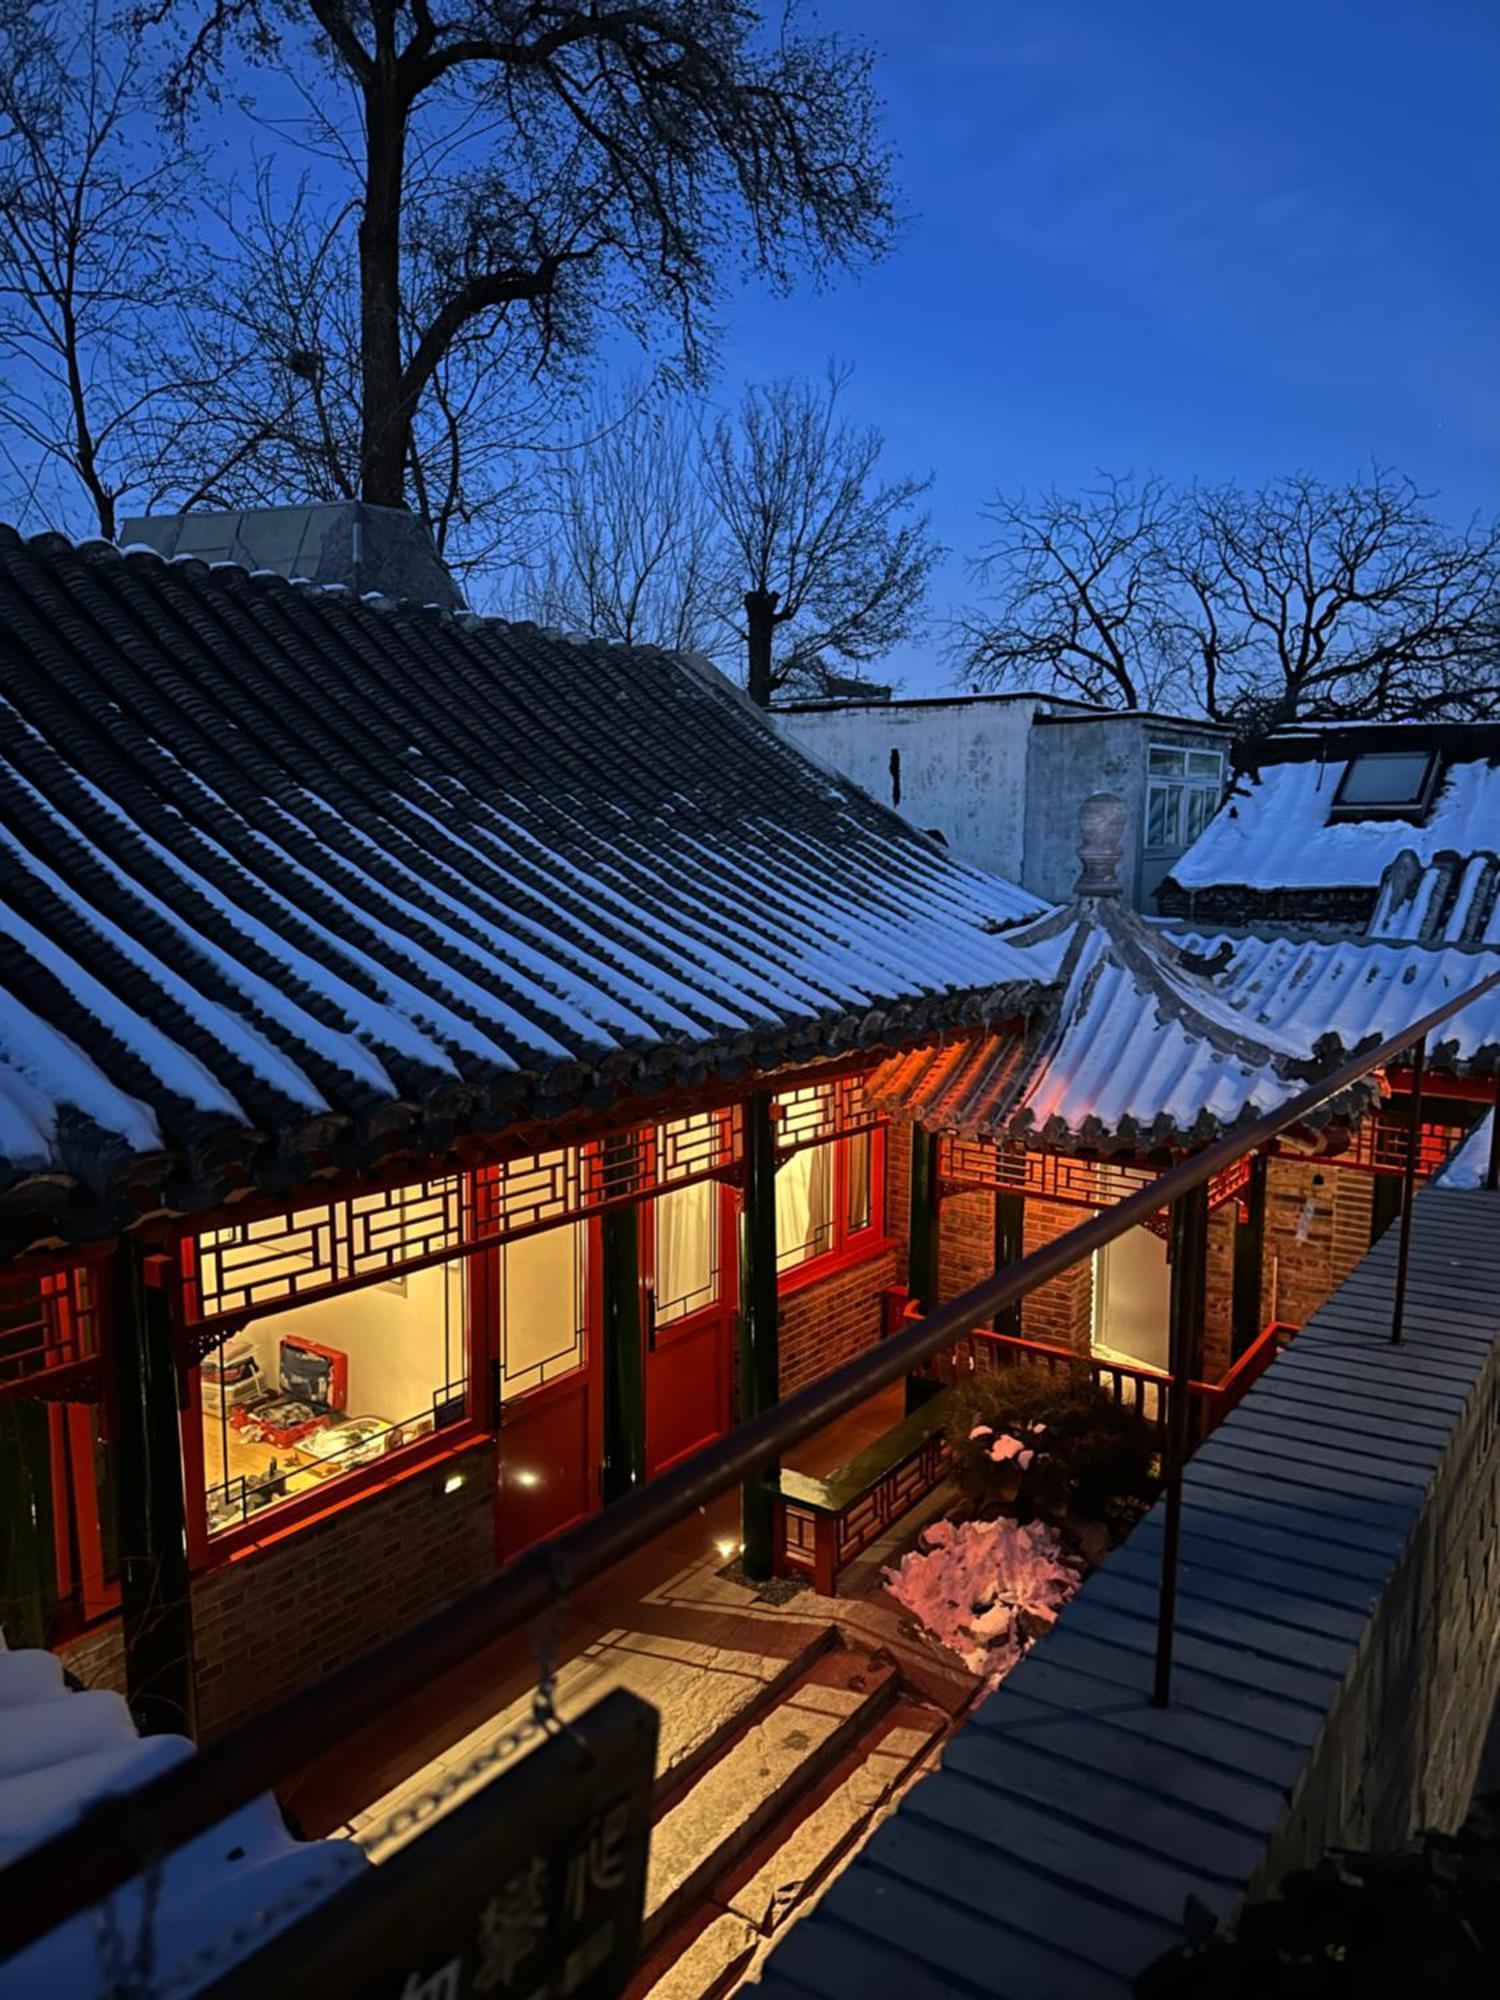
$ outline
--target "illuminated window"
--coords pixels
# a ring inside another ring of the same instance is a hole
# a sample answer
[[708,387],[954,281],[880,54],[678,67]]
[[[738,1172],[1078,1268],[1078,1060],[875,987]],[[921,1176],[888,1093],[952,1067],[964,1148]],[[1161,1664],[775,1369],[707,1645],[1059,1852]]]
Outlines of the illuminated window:
[[209,1354],[199,1371],[209,1534],[226,1533],[464,1419],[468,1412],[468,1268],[461,1260],[259,1316]]
[[868,1131],[793,1152],[778,1168],[776,1179],[778,1271],[785,1274],[825,1257],[867,1248],[880,1236],[879,1135]]
[[500,1302],[501,1394],[504,1400],[552,1382],[582,1367],[585,1357],[585,1268],[587,1231],[582,1223],[551,1228],[509,1244],[500,1253]]
[[717,1185],[712,1182],[698,1182],[659,1196],[654,1205],[655,1254],[654,1271],[654,1318],[660,1328],[716,1303],[720,1288],[719,1205]]

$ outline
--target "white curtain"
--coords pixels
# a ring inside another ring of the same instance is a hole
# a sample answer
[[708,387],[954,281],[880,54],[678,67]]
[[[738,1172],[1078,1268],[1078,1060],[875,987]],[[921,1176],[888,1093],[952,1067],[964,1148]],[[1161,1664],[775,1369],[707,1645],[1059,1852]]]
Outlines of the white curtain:
[[833,1149],[830,1144],[803,1149],[791,1155],[777,1171],[776,1184],[778,1267],[788,1269],[832,1247],[833,1171]]
[[679,1188],[658,1197],[655,1203],[655,1256],[654,1283],[657,1325],[662,1325],[708,1306],[717,1295],[716,1219],[717,1189],[714,1183],[705,1182]]

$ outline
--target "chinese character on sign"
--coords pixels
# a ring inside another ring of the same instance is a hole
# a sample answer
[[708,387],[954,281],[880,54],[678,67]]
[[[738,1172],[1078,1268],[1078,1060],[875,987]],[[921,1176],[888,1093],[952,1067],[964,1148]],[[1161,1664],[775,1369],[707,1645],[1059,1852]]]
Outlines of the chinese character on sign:
[[455,1957],[436,1972],[425,1977],[417,1973],[410,1974],[402,1990],[401,2000],[459,2000],[462,1959]]
[[628,1801],[621,1801],[591,1821],[582,1844],[569,1858],[564,1898],[565,1910],[575,1920],[582,1919],[591,1890],[610,1892],[620,1889],[624,1881],[626,1859],[624,1845],[629,1813]]
[[479,1962],[472,1985],[479,1992],[509,1988],[521,1963],[529,1956],[547,1928],[547,1862],[538,1855],[507,1881],[502,1889],[485,1904],[480,1917]]

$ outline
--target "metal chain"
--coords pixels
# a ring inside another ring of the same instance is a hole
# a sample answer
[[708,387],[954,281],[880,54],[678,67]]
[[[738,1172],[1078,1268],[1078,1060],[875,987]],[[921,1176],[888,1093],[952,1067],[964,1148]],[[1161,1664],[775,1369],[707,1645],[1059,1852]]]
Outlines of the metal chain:
[[[162,1885],[162,1854],[151,1852],[141,1875],[141,1921],[133,1956],[128,1956],[114,1896],[100,1907],[94,1922],[102,1992],[110,2000],[167,2000],[199,1990],[210,1977],[236,1963],[355,1876],[343,1860],[344,1843],[328,1844],[341,1858],[309,1873],[275,1902],[251,1914],[154,1979],[155,1925]],[[569,1724],[556,1713],[557,1650],[571,1595],[571,1579],[564,1559],[554,1550],[547,1556],[554,1587],[554,1602],[534,1633],[538,1675],[529,1713],[484,1744],[460,1767],[445,1769],[432,1782],[351,1841],[372,1859],[381,1850],[408,1838],[529,1745],[553,1733],[569,1733]]]

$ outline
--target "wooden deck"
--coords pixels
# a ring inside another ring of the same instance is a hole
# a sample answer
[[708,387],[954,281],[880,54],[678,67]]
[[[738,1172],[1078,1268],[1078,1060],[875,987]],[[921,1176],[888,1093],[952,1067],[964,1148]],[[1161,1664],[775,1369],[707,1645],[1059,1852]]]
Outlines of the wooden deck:
[[[1388,1232],[1197,1453],[1188,1467],[1172,1707],[1151,1706],[1161,1507],[1092,1575],[1050,1633],[947,1745],[939,1772],[919,1783],[817,1907],[771,1955],[762,1985],[770,2000],[962,1994],[1124,2000],[1137,1973],[1178,1940],[1185,1900],[1192,1896],[1222,1918],[1298,1855],[1317,1853],[1348,1826],[1380,1832],[1408,1792],[1428,1814],[1427,1768],[1411,1762],[1429,1684],[1451,1702],[1455,1654],[1413,1617],[1474,1554],[1493,1599],[1490,1554],[1435,1540],[1496,1484],[1492,1398],[1500,1394],[1500,1194],[1427,1188],[1417,1200],[1403,1345],[1389,1341],[1397,1231]],[[1368,1721],[1369,1762],[1345,1768],[1349,1742],[1333,1728],[1345,1702]]]

